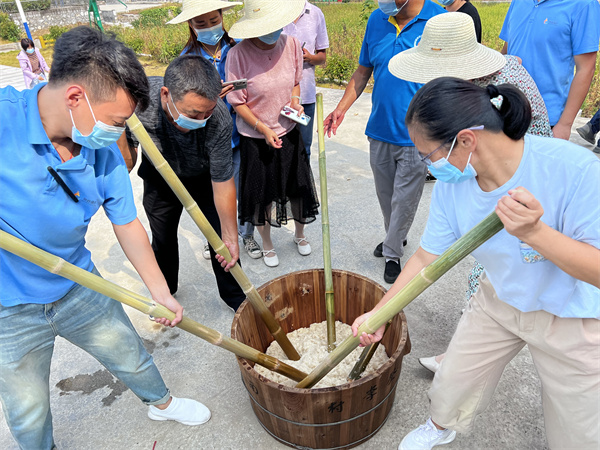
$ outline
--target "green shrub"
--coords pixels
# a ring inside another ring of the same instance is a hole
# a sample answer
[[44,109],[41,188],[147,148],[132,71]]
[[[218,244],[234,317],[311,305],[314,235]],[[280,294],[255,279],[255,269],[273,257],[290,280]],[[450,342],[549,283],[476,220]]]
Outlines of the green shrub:
[[21,33],[19,28],[6,13],[0,13],[0,38],[9,41],[17,41],[21,38]]
[[362,21],[366,24],[373,10],[377,9],[378,8],[378,4],[373,0],[364,0],[361,13],[361,17]]
[[[22,2],[21,4],[24,11],[30,11],[45,10],[50,8],[51,4],[51,0],[32,0],[30,1]],[[0,2],[0,10],[7,13],[10,12],[18,12],[18,9],[14,0],[10,0],[8,1]]]
[[50,26],[49,31],[49,32],[45,37],[45,38],[53,40],[57,40],[62,34],[70,30],[70,27],[66,26]]
[[144,28],[165,26],[166,22],[170,20],[181,12],[181,6],[167,6],[163,7],[154,8],[143,10],[139,12],[140,18],[131,23],[134,28]]
[[333,54],[327,58],[327,63],[323,70],[323,74],[333,82],[336,80],[341,81],[349,81],[356,68],[356,61],[341,55]]
[[156,61],[167,64],[180,54],[187,41],[189,34],[187,23],[182,24],[156,27],[140,28],[111,27],[110,31],[114,33],[119,40],[139,54],[151,55],[149,56]]

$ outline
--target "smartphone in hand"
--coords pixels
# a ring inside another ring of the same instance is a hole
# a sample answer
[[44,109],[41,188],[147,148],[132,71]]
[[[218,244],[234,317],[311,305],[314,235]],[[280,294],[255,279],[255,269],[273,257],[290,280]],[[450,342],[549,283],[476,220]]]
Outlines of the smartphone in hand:
[[243,89],[247,88],[247,79],[246,78],[224,82],[222,84],[223,87],[227,86],[232,85],[234,86],[233,90],[236,90]]
[[311,117],[303,113],[299,116],[298,111],[288,106],[285,106],[280,114],[285,117],[304,126],[308,125],[311,119]]

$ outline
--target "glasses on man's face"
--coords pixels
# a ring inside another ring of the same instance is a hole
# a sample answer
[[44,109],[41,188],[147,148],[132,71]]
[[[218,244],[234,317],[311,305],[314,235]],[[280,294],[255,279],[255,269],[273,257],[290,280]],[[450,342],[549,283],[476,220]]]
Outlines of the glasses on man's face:
[[[431,156],[440,150],[445,146],[451,141],[452,141],[452,145],[451,146],[452,148],[457,137],[457,135],[453,137],[447,140],[442,144],[431,152],[425,156],[421,157],[421,162],[423,162],[428,166],[432,165],[432,161],[430,159]],[[481,126],[477,126],[466,128],[469,130],[480,130],[484,129],[484,125],[479,125]]]

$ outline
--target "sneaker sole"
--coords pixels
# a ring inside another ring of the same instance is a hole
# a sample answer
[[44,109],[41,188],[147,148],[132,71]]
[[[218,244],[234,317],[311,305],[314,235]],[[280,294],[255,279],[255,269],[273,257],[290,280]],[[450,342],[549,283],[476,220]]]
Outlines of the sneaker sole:
[[[429,448],[432,448],[436,446],[442,445],[450,443],[455,439],[456,435],[456,431],[452,431],[449,435],[448,437],[441,441],[436,443]],[[398,450],[413,450],[408,448],[403,446],[404,439],[400,444],[398,448]]]
[[148,416],[151,420],[160,421],[169,421],[169,420],[183,424],[183,425],[192,426],[200,425],[206,423],[210,420],[211,416],[209,416],[206,420],[197,422],[182,421],[178,421],[174,419],[170,419],[160,416],[158,416],[152,413],[153,412],[148,412]]
[[455,440],[456,435],[456,431],[452,431],[450,435],[445,439],[435,444],[433,447],[450,443]]
[[260,253],[253,253],[249,251],[247,251],[247,254],[253,259],[258,259],[262,257],[262,251],[259,250]]
[[584,132],[580,131],[580,129],[576,129],[576,131],[579,135],[580,137],[586,141],[591,144],[594,144],[594,137],[592,136],[586,136]]
[[391,277],[386,277],[384,274],[384,281],[389,284],[393,284],[396,281],[397,277],[396,277],[392,279]]

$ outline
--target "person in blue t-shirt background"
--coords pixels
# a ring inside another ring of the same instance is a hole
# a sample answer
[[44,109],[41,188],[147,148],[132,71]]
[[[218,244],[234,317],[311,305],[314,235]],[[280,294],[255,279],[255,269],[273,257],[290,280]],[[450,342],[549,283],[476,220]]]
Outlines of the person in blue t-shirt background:
[[[435,375],[429,393],[431,418],[402,439],[399,450],[425,450],[454,441],[457,432],[471,431],[477,416],[484,413],[506,366],[526,344],[542,384],[542,401],[548,447],[554,449],[597,449],[600,443],[598,388],[600,377],[600,223],[600,160],[586,149],[560,139],[526,134],[532,117],[530,104],[522,92],[510,84],[480,87],[466,80],[444,77],[428,82],[415,96],[406,115],[408,130],[422,157],[438,180],[433,190],[429,216],[419,249],[407,262],[396,282],[373,310],[357,318],[352,326],[355,337],[359,326],[453,244],[492,212],[496,212],[504,227],[472,253],[486,267],[480,286],[462,315],[445,357]],[[368,345],[381,339],[385,326],[373,333],[360,335],[361,345]],[[510,427],[495,432],[501,444],[502,433],[510,433]]]
[[[212,63],[217,70],[222,80],[227,82],[225,68],[228,52],[237,42],[228,35],[223,26],[223,10],[242,4],[241,2],[232,2],[217,0],[184,0],[182,6],[182,12],[168,23],[175,24],[188,22],[190,36],[181,55],[190,54],[202,56]],[[231,145],[233,150],[234,178],[239,201],[240,145],[240,136],[237,130],[235,111],[227,101],[226,94],[233,90],[233,85],[223,86],[220,96],[229,109],[233,122],[233,129]],[[261,248],[254,238],[254,226],[250,223],[240,224],[238,226],[238,232],[242,239],[244,248],[249,256],[254,259],[262,257]],[[209,244],[205,243],[203,255],[206,259],[210,259]]]
[[[11,87],[0,89],[0,193],[0,229],[85,270],[99,275],[85,246],[85,236],[92,217],[102,205],[125,254],[148,288],[153,299],[177,314],[173,321],[157,317],[158,323],[172,327],[182,320],[183,308],[172,296],[156,261],[145,230],[138,219],[128,172],[116,142],[124,138],[125,122],[138,106],[142,111],[149,103],[148,84],[144,71],[133,51],[114,39],[88,27],[78,27],[63,34],[55,43],[51,81],[20,92]],[[48,381],[55,338],[60,336],[89,353],[117,377],[149,407],[148,417],[154,420],[173,420],[190,425],[198,425],[210,420],[210,411],[197,401],[172,397],[154,363],[120,303],[40,267],[4,250],[0,251],[0,399],[8,427],[20,448],[49,450],[55,448]]]
[[404,123],[405,114],[412,97],[422,85],[398,79],[389,72],[388,63],[393,56],[407,49],[415,47],[421,38],[425,24],[430,17],[446,12],[443,8],[429,0],[379,0],[379,9],[374,10],[368,21],[357,68],[345,90],[343,97],[333,112],[325,118],[324,127],[328,136],[335,135],[347,111],[362,93],[372,74],[374,78],[371,113],[366,130],[370,147],[370,164],[373,172],[376,190],[383,216],[386,235],[384,241],[377,245],[373,253],[376,257],[385,257],[384,281],[392,284],[401,272],[400,260],[403,256],[407,235],[412,224],[423,190],[427,168],[421,161]]
[[548,111],[550,122],[555,137],[569,140],[573,123],[589,90],[594,73],[600,37],[600,5],[597,0],[521,0],[511,2],[499,38],[505,41],[502,53],[520,57],[524,66],[537,84]]

